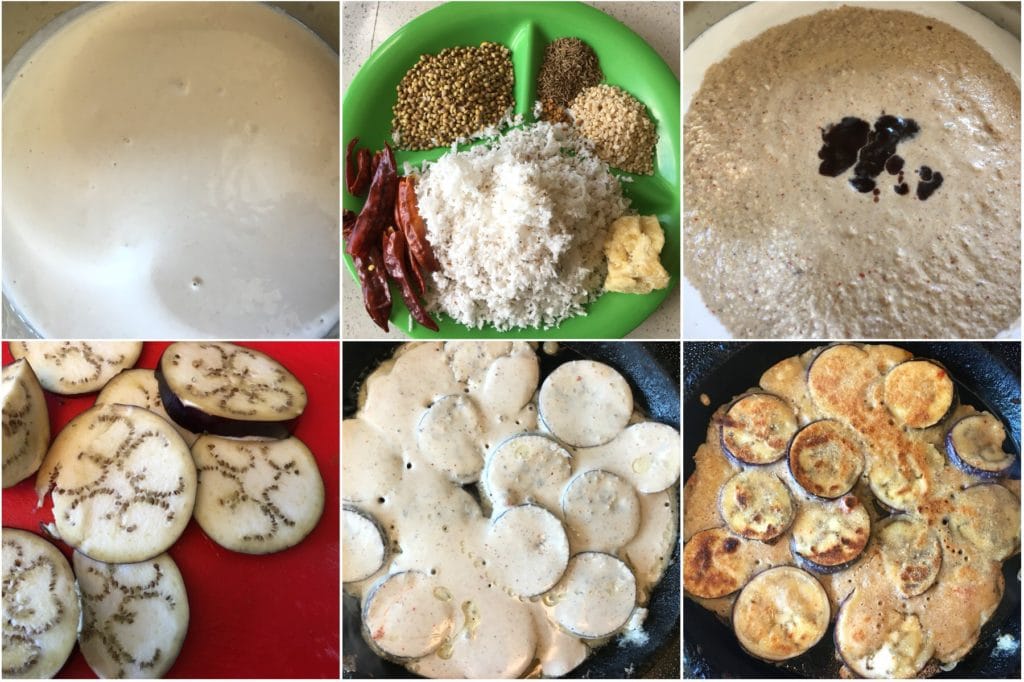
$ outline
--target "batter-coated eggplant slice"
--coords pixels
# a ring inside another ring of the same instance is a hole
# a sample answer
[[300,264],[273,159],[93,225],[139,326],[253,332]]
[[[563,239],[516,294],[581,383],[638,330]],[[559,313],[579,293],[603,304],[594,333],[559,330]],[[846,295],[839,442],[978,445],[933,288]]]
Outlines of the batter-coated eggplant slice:
[[167,550],[182,533],[191,517],[196,495],[196,469],[187,445],[172,425],[154,413],[139,407],[111,404],[96,406],[82,413],[66,425],[54,441],[36,477],[36,490],[41,504],[46,494],[52,491],[54,522],[61,539],[93,559],[114,563],[126,563],[147,560]]
[[364,580],[372,576],[383,566],[387,553],[386,537],[378,522],[368,513],[354,506],[344,504],[342,515],[342,581],[347,583]]
[[985,478],[995,478],[1005,473],[1013,464],[1015,458],[1013,454],[1003,451],[1003,446],[1006,436],[1004,427],[1000,420],[988,413],[969,415],[958,420],[949,430],[945,439],[946,450],[952,463],[965,472]]
[[595,361],[580,360],[565,363],[552,372],[542,384],[538,399],[539,416],[543,424],[555,436],[573,447],[591,447],[609,442],[625,428],[633,412],[633,396],[627,381],[612,367]]
[[83,394],[100,390],[108,381],[121,371],[133,367],[142,351],[142,342],[116,341],[21,341],[10,343],[11,354],[17,359],[25,358],[32,367],[42,387],[51,392],[67,395]]
[[235,437],[285,438],[290,435],[307,402],[306,388],[282,365],[262,352],[227,343],[199,342],[179,342],[170,345],[163,353],[155,373],[165,410],[177,424],[193,432]]
[[857,497],[851,494],[833,502],[809,502],[802,506],[793,524],[791,547],[794,558],[805,567],[818,572],[831,573],[849,567],[862,555],[870,536],[870,516]]
[[807,384],[808,392],[814,404],[821,410],[831,414],[848,414],[853,406],[863,404],[864,398],[863,390],[869,382],[877,378],[878,370],[867,352],[859,346],[845,343],[828,346],[821,350],[807,366]]
[[601,552],[582,552],[572,557],[562,579],[545,600],[551,606],[554,619],[565,631],[584,639],[597,639],[613,635],[626,624],[636,605],[636,579],[629,567],[616,557]]
[[930,588],[935,581],[942,565],[942,548],[937,534],[924,522],[911,517],[899,516],[887,519],[879,524],[877,538],[886,572],[900,594],[908,598],[921,594]]
[[194,515],[201,528],[216,542],[227,549],[252,554],[264,554],[280,551],[296,545],[312,531],[321,517],[324,505],[324,485],[314,456],[302,442],[294,437],[277,441],[239,440],[209,435],[198,438],[191,451],[200,475]]
[[488,529],[485,544],[487,555],[487,571],[499,585],[518,597],[529,598],[545,593],[557,583],[565,572],[569,556],[569,542],[562,524],[556,516],[539,506],[527,504],[508,508],[492,521]]
[[714,528],[699,532],[692,536],[684,547],[683,562],[683,585],[686,592],[694,596],[704,598],[718,598],[734,593],[745,585],[753,573],[755,565],[748,552],[743,551],[742,539],[734,537],[724,528]]
[[96,561],[76,551],[73,557],[74,568],[81,592],[83,620],[79,641],[87,663],[100,678],[158,678],[163,676],[175,662],[186,636],[189,620],[189,607],[185,584],[178,568],[170,556],[165,553],[146,561],[128,564],[112,564]]
[[822,585],[809,573],[795,567],[783,566],[766,570],[754,577],[741,591],[734,605],[732,615],[733,627],[741,646],[753,656],[768,661],[782,661],[798,656],[814,646],[826,632],[831,614],[828,597]]
[[834,633],[836,651],[844,663],[859,676],[866,678],[914,678],[933,656],[934,648],[930,632],[923,628],[917,615],[901,613],[888,598],[876,599],[869,590],[857,589],[839,606]]
[[914,510],[917,506],[927,498],[932,477],[927,469],[928,465],[925,461],[912,457],[910,453],[882,453],[876,452],[869,465],[868,478],[869,487],[882,510],[893,513],[900,513]]
[[645,494],[659,492],[670,487],[679,480],[681,456],[679,432],[670,426],[655,422],[642,422],[631,425],[618,435],[608,447],[615,446],[621,452],[622,464],[613,470],[609,463],[608,468],[632,483],[639,493]]
[[632,539],[640,527],[640,506],[636,493],[630,484],[615,474],[600,470],[592,470],[576,475],[564,489],[561,500],[562,513],[573,539],[574,550],[590,550],[614,552]]
[[1021,540],[1020,500],[1009,490],[995,482],[976,485],[956,493],[949,519],[950,527],[995,561],[1002,561],[1019,551]]
[[2,672],[4,678],[51,678],[61,669],[74,647],[80,618],[80,607],[73,574],[67,559],[54,545],[37,535],[23,530],[2,528],[2,589],[3,609]]
[[2,488],[12,487],[37,471],[45,456],[50,441],[50,429],[47,406],[42,389],[29,363],[24,360],[18,360],[3,368],[0,384],[0,401],[2,405],[3,436],[2,441]]
[[97,397],[96,404],[108,404],[113,403],[138,406],[149,410],[159,415],[175,426],[190,447],[199,436],[174,422],[167,413],[160,398],[158,383],[153,370],[147,369],[129,369],[121,372],[107,383]]
[[834,420],[820,420],[804,426],[794,437],[789,446],[789,468],[796,482],[809,493],[818,497],[832,499],[843,496],[851,490],[863,471],[865,460],[863,446],[856,434],[849,428]]
[[764,541],[772,540],[786,531],[793,521],[795,509],[790,491],[775,473],[760,469],[748,469],[738,473],[726,482],[719,495],[719,510],[723,520],[732,531],[744,537]]
[[385,576],[372,587],[364,600],[362,615],[364,638],[373,650],[389,660],[403,662],[421,658],[437,650],[444,642],[453,628],[457,606],[453,603],[451,593],[434,578],[420,571],[406,571]]
[[890,412],[901,423],[911,428],[926,428],[939,422],[949,413],[955,403],[955,385],[944,367],[931,360],[911,360],[897,365],[886,374],[883,384],[883,394],[886,405]]
[[722,418],[720,429],[720,438],[723,452],[741,465],[748,464],[762,465],[777,461],[785,455],[788,444],[798,427],[797,418],[792,408],[784,399],[769,393],[753,393],[742,397],[732,403]]
[[421,417],[416,428],[415,439],[417,448],[430,465],[445,475],[452,481],[461,485],[477,481],[484,466],[484,445],[482,437],[482,427],[483,419],[477,406],[471,398],[461,395],[445,395],[434,401]]
[[517,434],[500,443],[487,457],[481,479],[484,491],[495,507],[509,506],[535,501],[548,508],[557,508],[562,488],[571,476],[571,454],[551,437],[539,434]]

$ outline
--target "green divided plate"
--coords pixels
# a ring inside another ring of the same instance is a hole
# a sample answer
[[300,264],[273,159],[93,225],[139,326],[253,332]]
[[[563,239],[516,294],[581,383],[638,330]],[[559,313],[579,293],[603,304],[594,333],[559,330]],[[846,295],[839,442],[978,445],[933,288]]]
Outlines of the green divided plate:
[[[406,24],[376,50],[355,76],[343,99],[343,146],[353,137],[360,137],[360,145],[376,150],[391,142],[390,125],[397,84],[423,53],[436,53],[449,46],[478,45],[484,41],[499,42],[511,49],[515,75],[516,112],[532,123],[537,75],[547,43],[561,37],[579,37],[596,51],[606,82],[621,87],[645,104],[656,125],[658,136],[654,176],[642,176],[613,171],[626,180],[622,188],[639,214],[657,215],[666,235],[661,261],[673,278],[668,288],[645,295],[605,293],[587,307],[587,314],[568,319],[558,327],[545,330],[530,328],[500,332],[489,326],[474,330],[438,314],[439,334],[414,323],[394,286],[391,323],[412,338],[526,338],[595,339],[624,337],[654,312],[679,280],[680,228],[680,84],[665,63],[645,41],[621,23],[598,10],[576,2],[454,2],[437,7]],[[400,169],[405,161],[418,166],[425,160],[435,160],[448,150],[442,149],[395,153]],[[364,202],[343,190],[343,207],[358,211]],[[349,255],[345,255],[346,266],[358,286],[355,270]]]

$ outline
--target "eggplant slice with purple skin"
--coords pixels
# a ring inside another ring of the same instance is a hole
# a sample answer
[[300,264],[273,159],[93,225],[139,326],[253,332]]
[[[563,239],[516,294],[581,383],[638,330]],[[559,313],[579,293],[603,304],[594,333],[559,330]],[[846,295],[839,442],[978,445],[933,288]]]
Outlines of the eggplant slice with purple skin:
[[773,472],[758,468],[751,468],[738,473],[725,483],[719,495],[719,511],[724,522],[734,533],[753,540],[768,541],[775,539],[789,529],[795,515],[795,507],[790,491],[782,480]]
[[549,617],[566,631],[583,639],[600,639],[613,635],[626,625],[636,605],[637,587],[635,575],[626,563],[618,558],[606,553],[589,551],[576,554],[570,560],[562,578],[551,590],[549,599],[545,595],[545,604],[552,603],[549,607]]
[[306,389],[284,366],[263,353],[228,343],[206,342],[179,342],[170,345],[163,353],[156,369],[156,376],[164,408],[175,422],[189,431],[233,437],[287,438],[292,432],[307,403]]
[[820,498],[835,499],[848,493],[853,487],[863,471],[865,460],[863,446],[858,436],[848,427],[834,420],[819,420],[806,425],[794,437],[790,443],[788,457],[789,467],[794,479],[808,493]]
[[691,537],[684,547],[683,558],[683,584],[686,592],[696,597],[707,598],[715,598],[727,596],[742,588],[753,574],[755,566],[754,560],[744,549],[745,540],[733,536],[724,528],[713,528],[698,532]]
[[740,465],[748,464],[761,465],[773,463],[785,456],[789,441],[799,428],[793,408],[783,399],[770,393],[750,393],[733,402],[722,417],[719,431],[722,451]]
[[839,605],[834,632],[834,642],[837,653],[844,664],[858,676],[866,678],[912,678],[917,676],[932,657],[935,649],[929,632],[923,628],[917,616],[899,610],[899,603],[889,592],[873,593],[867,589],[856,589]]
[[82,599],[83,624],[79,639],[82,651],[91,669],[101,678],[160,678],[167,672],[176,660],[187,634],[189,619],[189,606],[184,580],[173,559],[165,553],[144,562],[125,564],[112,564],[96,561],[76,551],[72,559]]
[[295,437],[274,441],[241,440],[207,435],[197,440],[191,450],[199,475],[194,516],[204,532],[220,545],[230,550],[252,554],[265,554],[284,550],[301,542],[317,525],[324,509],[324,485],[315,459],[307,447]]
[[97,397],[96,404],[109,404],[113,403],[137,406],[152,411],[165,419],[175,427],[190,447],[199,436],[174,422],[164,409],[159,393],[159,387],[153,370],[140,368],[127,370],[121,372],[107,383]]
[[886,405],[892,415],[902,424],[910,428],[917,429],[927,428],[936,424],[946,417],[956,405],[956,389],[951,377],[944,367],[932,360],[922,359],[915,359],[901,363],[890,370],[885,376],[883,382],[883,394]]
[[791,551],[794,558],[801,566],[820,573],[833,573],[849,567],[861,557],[870,537],[870,515],[855,495],[851,494],[833,502],[820,502],[808,501],[798,513],[792,527]]
[[827,594],[818,580],[806,571],[790,566],[780,566],[763,571],[748,582],[737,598],[732,610],[732,621],[735,634],[744,650],[759,659],[772,662],[787,660],[803,654],[822,639],[830,623],[831,609]]
[[997,478],[1006,473],[1013,464],[1016,456],[1003,450],[1003,444],[1006,438],[1005,428],[997,418],[987,412],[965,416],[954,423],[947,433],[945,440],[946,450],[951,462],[964,472],[984,478]]
[[897,590],[903,597],[909,598],[925,593],[935,582],[942,566],[943,550],[938,536],[924,520],[902,515],[889,518],[878,524],[876,538],[885,570]]

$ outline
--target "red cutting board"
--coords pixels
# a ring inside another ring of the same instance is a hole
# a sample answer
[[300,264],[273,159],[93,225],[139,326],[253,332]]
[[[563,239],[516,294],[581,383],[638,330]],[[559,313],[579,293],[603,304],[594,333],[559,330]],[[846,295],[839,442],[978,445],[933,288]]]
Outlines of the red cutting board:
[[[325,487],[325,512],[313,532],[297,546],[275,554],[256,556],[229,551],[212,542],[193,519],[170,551],[185,580],[190,610],[189,630],[179,657],[166,676],[177,678],[339,678],[339,654],[339,508],[339,349],[337,341],[307,342],[245,342],[238,344],[262,351],[285,365],[306,387],[309,403],[294,432],[316,456]],[[37,510],[33,475],[2,493],[2,525],[40,533],[39,524],[53,521],[50,499]],[[52,437],[73,417],[93,405],[96,394],[68,397],[46,393]],[[77,646],[57,677],[76,678],[95,677]],[[167,342],[146,342],[136,367],[154,368]],[[3,365],[13,362],[8,345],[3,344]],[[56,543],[70,559],[71,549],[63,543]]]

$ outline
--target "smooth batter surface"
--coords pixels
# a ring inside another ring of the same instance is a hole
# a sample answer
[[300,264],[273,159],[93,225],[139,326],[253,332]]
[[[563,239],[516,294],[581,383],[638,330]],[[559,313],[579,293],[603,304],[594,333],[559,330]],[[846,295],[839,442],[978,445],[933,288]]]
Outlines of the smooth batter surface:
[[308,30],[284,14],[257,3],[126,3],[91,7],[61,29],[6,76],[3,104],[3,285],[6,296],[40,335],[62,337],[318,337],[327,333],[338,317],[338,58]]
[[[686,277],[697,287],[710,309],[736,337],[785,337],[798,336],[989,337],[1012,326],[1020,315],[1020,158],[1019,87],[976,42],[942,22],[911,13],[843,7],[796,20],[765,32],[708,69],[686,115],[684,252]],[[898,196],[892,189],[897,176],[881,175],[879,202],[849,186],[847,176],[827,177],[818,173],[821,129],[849,115],[873,122],[883,113],[915,118],[922,131],[899,145],[898,153],[906,159],[910,195]],[[916,169],[923,165],[942,171],[946,183],[924,202],[915,197]]]
[[[414,658],[403,662],[415,673],[434,678],[499,678],[529,676],[561,677],[579,665],[602,639],[586,641],[569,633],[571,629],[591,639],[617,633],[628,616],[627,633],[640,639],[649,595],[662,576],[678,536],[675,478],[663,479],[656,492],[605,495],[609,490],[595,491],[592,507],[575,497],[569,503],[575,512],[638,505],[639,519],[627,512],[622,517],[639,522],[627,531],[603,518],[583,527],[561,508],[560,497],[573,476],[623,463],[615,474],[635,489],[653,481],[642,469],[634,473],[630,461],[644,450],[631,442],[628,429],[605,445],[589,448],[560,447],[547,435],[534,437],[551,443],[549,450],[538,448],[532,438],[516,444],[511,435],[540,431],[537,413],[538,359],[526,343],[409,343],[364,381],[357,417],[343,421],[343,501],[376,520],[388,539],[388,556],[380,570],[364,580],[344,583],[345,591],[362,600],[364,636],[392,657]],[[442,451],[416,434],[427,413],[448,402],[459,395],[474,409],[472,420],[445,410],[449,448]],[[460,484],[471,478],[449,466],[467,451],[488,464],[480,484],[480,502]],[[394,610],[388,618],[375,604],[374,586],[389,586],[402,572],[414,572],[405,589],[384,597]],[[569,572],[563,562],[568,555],[593,557]],[[511,443],[497,463],[489,458],[505,442]],[[515,560],[519,553],[530,553],[534,561]],[[602,585],[607,592],[595,597],[593,585]],[[583,554],[599,546],[608,554]],[[672,451],[678,461],[678,433]],[[433,614],[426,622],[414,614]],[[352,550],[343,542],[343,558]],[[519,551],[502,551],[518,543]],[[591,562],[606,570],[586,568]],[[635,411],[631,421],[643,421]]]
[[[962,490],[986,480],[962,472],[946,459],[943,442],[948,427],[964,416],[977,413],[970,405],[959,405],[943,420],[928,429],[907,429],[895,423],[881,398],[882,377],[894,366],[913,357],[908,352],[890,345],[863,346],[863,351],[850,352],[842,388],[837,380],[832,401],[816,400],[808,388],[807,369],[818,349],[782,361],[765,371],[759,382],[759,388],[784,398],[796,413],[801,426],[823,417],[838,420],[855,431],[864,444],[868,466],[853,490],[871,517],[871,542],[853,566],[830,575],[816,574],[828,594],[833,619],[841,603],[854,591],[869,595],[862,614],[864,630],[884,635],[881,625],[893,609],[917,617],[934,647],[934,658],[944,665],[959,661],[976,643],[982,625],[993,615],[1004,589],[1001,561],[1007,555],[969,540],[962,529],[953,531],[958,519],[964,518],[963,524],[989,534],[982,513],[965,514],[972,494]],[[922,463],[919,481],[926,487],[906,517],[931,529],[942,544],[942,564],[933,586],[908,598],[887,571],[878,536],[883,515],[874,501],[869,483],[877,479],[893,480],[899,473],[913,467],[915,462]],[[719,425],[726,406],[721,406],[708,426],[707,441],[696,450],[696,470],[685,483],[684,543],[702,530],[724,526],[716,502],[720,489],[740,469],[725,456],[719,444]],[[792,528],[771,544],[739,537],[729,561],[752,565],[755,574],[772,567],[795,564],[790,544]],[[815,502],[792,478],[785,458],[764,468],[786,483],[799,509]],[[1019,527],[1019,481],[1003,479],[993,485],[1005,485],[1014,503],[1003,508],[1006,519],[998,522],[1004,528]],[[698,603],[727,618],[736,599],[736,593],[713,599],[695,598]]]

